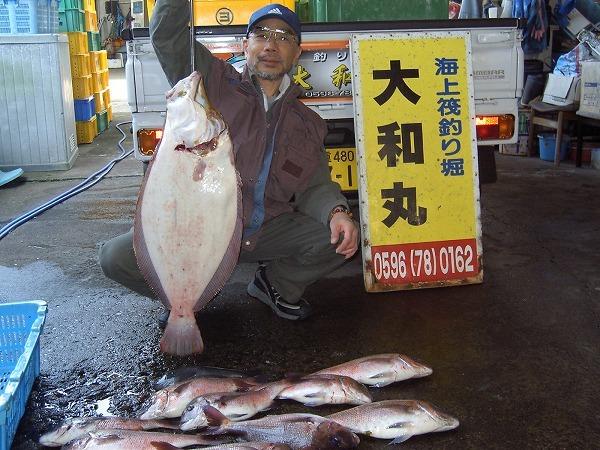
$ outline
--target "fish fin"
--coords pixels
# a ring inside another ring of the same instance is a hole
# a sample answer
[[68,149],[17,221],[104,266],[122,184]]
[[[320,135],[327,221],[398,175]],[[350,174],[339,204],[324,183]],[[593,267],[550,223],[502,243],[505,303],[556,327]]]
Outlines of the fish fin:
[[[389,377],[390,373],[388,372],[382,372],[369,377],[369,379],[375,380]],[[383,387],[389,384],[392,384],[388,381],[381,381],[373,384],[369,383],[370,386],[375,387]]]
[[388,445],[390,445],[399,444],[404,442],[413,436],[410,434],[405,435],[399,436],[392,440]]
[[179,419],[175,419],[169,420],[170,419],[166,419],[162,420],[159,420],[155,421],[156,428],[172,429],[179,430]]
[[390,425],[385,428],[390,429],[398,429],[400,430],[404,428],[405,430],[407,425],[409,425],[409,422],[397,422],[395,423]]
[[171,311],[163,336],[160,342],[160,348],[162,352],[175,355],[182,356],[203,352],[204,346],[199,328],[198,327],[193,312],[182,316]]
[[102,441],[103,444],[113,444],[120,441],[124,440],[122,436],[120,436],[117,434],[110,434],[102,435],[96,434],[92,432],[87,433],[94,439],[99,440],[97,441]]
[[229,422],[229,419],[218,410],[210,405],[206,405],[203,407],[203,411],[207,419],[208,426],[213,427],[219,427]]
[[164,388],[186,380],[202,376],[206,377],[229,378],[244,378],[249,375],[235,370],[212,366],[192,366],[190,367],[184,367],[175,369],[175,370],[164,375],[154,383],[154,389],[156,390]]
[[150,448],[154,450],[179,450],[179,447],[177,447],[166,442],[156,442],[152,441],[154,442],[150,442]]
[[172,390],[173,393],[178,394],[179,394],[187,389],[187,387],[191,384],[193,380],[190,379],[182,382],[179,384],[173,389]]
[[312,401],[307,401],[303,402],[304,405],[310,407],[314,407],[319,406],[323,404],[323,402],[319,400],[316,400]]

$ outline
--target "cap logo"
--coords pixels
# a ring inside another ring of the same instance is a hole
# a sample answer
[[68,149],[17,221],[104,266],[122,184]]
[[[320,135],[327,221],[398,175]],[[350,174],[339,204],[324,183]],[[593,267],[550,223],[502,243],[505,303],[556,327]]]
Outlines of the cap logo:
[[282,13],[280,9],[276,7],[268,11],[267,14],[277,14],[282,15]]

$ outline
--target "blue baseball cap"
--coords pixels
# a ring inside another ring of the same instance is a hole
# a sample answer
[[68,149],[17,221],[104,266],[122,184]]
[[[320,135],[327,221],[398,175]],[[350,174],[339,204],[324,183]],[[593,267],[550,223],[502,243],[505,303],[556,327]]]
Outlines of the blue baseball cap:
[[269,18],[276,18],[282,20],[290,26],[298,38],[299,43],[301,39],[301,24],[297,14],[285,6],[277,3],[267,5],[255,11],[250,17],[247,30],[247,36],[259,21]]

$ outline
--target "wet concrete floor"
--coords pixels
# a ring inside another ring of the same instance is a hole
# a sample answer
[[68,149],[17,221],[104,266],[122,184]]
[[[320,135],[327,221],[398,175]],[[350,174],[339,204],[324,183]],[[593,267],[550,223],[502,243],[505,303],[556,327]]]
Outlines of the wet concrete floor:
[[[207,348],[202,356],[179,359],[162,355],[157,349],[161,334],[156,325],[161,306],[104,278],[96,261],[99,243],[129,229],[141,178],[141,166],[132,157],[118,164],[104,181],[25,224],[0,241],[0,302],[44,299],[50,306],[41,343],[42,367],[14,441],[14,450],[37,449],[39,436],[69,416],[105,414],[132,416],[140,413],[152,392],[152,383],[168,370],[189,365],[209,365],[262,373],[275,379],[287,372],[309,372],[369,354],[393,352],[405,353],[434,367],[430,377],[400,383],[372,391],[376,400],[403,398],[426,399],[461,420],[458,430],[415,437],[401,445],[406,448],[491,449],[525,448],[596,449],[600,441],[598,380],[600,369],[600,171],[566,162],[557,169],[540,159],[496,155],[498,182],[482,186],[481,194],[485,282],[479,285],[376,294],[364,293],[359,256],[343,268],[310,288],[306,294],[317,310],[313,318],[300,324],[277,318],[265,307],[245,294],[245,287],[255,267],[240,266],[219,296],[201,313],[199,321]],[[113,127],[90,145],[83,146],[74,168],[65,172],[38,173],[0,188],[0,225],[68,189],[115,156],[118,133]],[[279,403],[271,413],[309,411],[301,404]],[[363,438],[360,449],[386,448],[387,441]],[[310,411],[326,415],[343,407],[318,407]],[[116,114],[116,120],[129,118],[126,114]]]

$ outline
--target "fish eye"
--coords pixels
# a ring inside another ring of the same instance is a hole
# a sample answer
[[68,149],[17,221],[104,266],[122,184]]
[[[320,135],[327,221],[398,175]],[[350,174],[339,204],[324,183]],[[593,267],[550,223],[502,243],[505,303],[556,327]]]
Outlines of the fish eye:
[[340,438],[336,435],[330,437],[330,444],[335,447],[336,447],[340,446],[341,442]]
[[190,412],[194,410],[194,406],[193,404],[189,404],[186,408],[186,411]]

